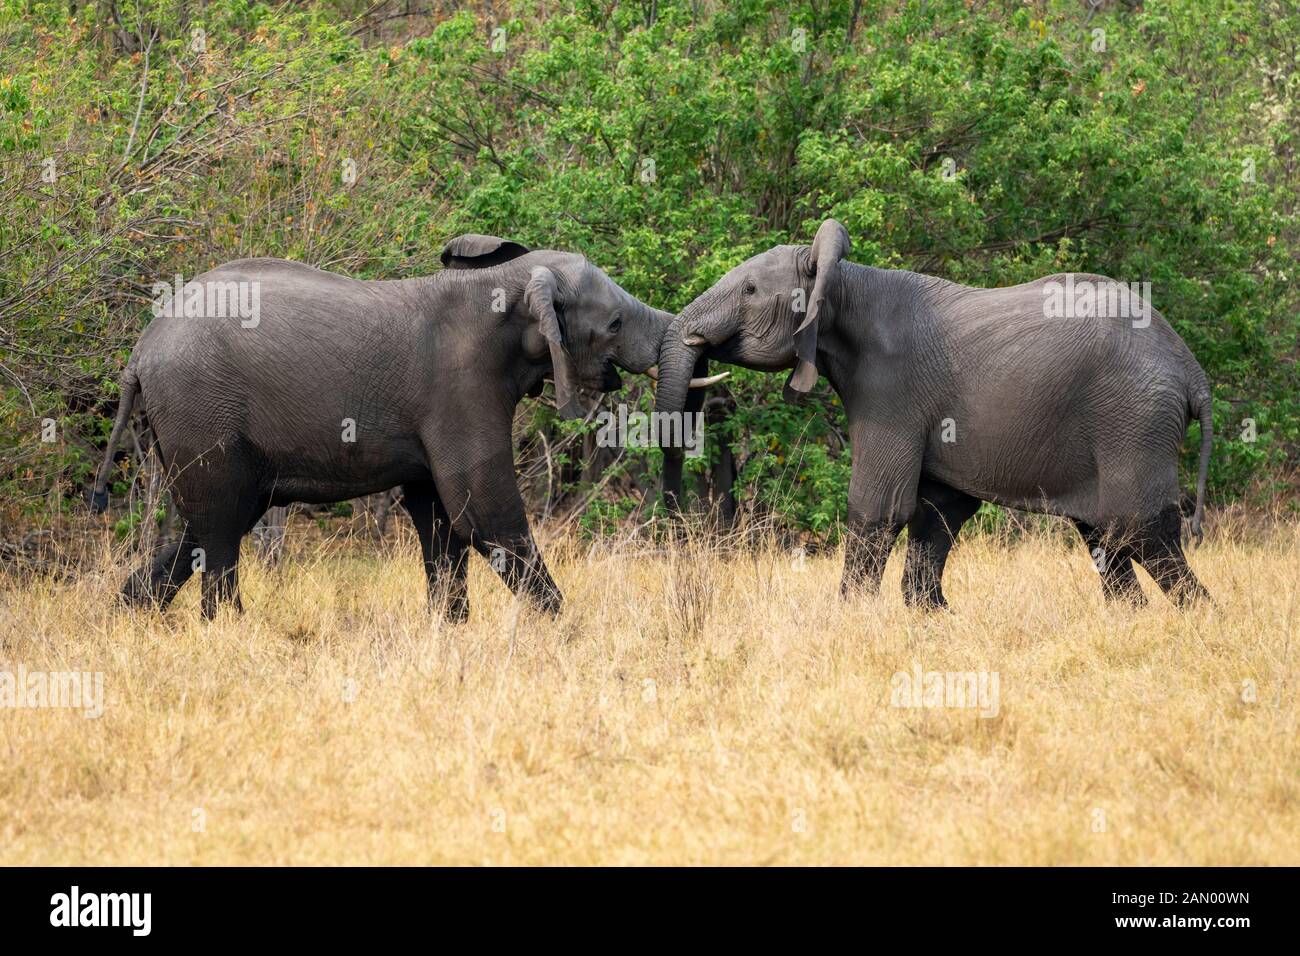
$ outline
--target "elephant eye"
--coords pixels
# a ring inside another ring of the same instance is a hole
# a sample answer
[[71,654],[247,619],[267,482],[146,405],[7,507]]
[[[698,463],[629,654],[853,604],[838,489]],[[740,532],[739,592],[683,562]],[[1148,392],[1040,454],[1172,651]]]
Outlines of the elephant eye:
[[751,281],[746,280],[743,289],[744,294],[751,295],[756,291],[756,285]]
[[616,334],[621,328],[623,323],[621,317],[615,317],[608,327],[609,334]]

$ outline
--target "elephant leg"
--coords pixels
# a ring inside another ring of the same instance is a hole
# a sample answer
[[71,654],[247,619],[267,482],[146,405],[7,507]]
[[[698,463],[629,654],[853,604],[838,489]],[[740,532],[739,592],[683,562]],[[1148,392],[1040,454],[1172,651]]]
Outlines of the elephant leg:
[[[448,411],[447,420],[456,424],[432,429],[423,438],[428,459],[433,465],[434,483],[456,535],[486,558],[504,582],[515,594],[526,598],[543,611],[557,615],[563,603],[562,595],[552,578],[533,539],[516,479],[510,436],[511,410],[498,409],[496,415],[485,409],[465,409],[458,412]],[[472,433],[467,435],[464,422],[478,421]],[[440,456],[438,449],[455,450]]]
[[894,543],[905,524],[903,521],[869,525],[863,522],[854,523],[851,518],[846,534],[846,546],[845,565],[841,582],[841,593],[846,597],[858,592],[873,595],[878,593],[888,557]]
[[402,504],[415,526],[421,545],[427,582],[428,596],[431,607],[441,607],[447,620],[454,623],[461,623],[468,619],[469,607],[467,584],[468,554],[465,544],[455,532],[450,519],[433,482],[409,483],[403,486]]
[[941,586],[943,572],[949,553],[963,525],[975,514],[981,503],[979,499],[944,484],[923,479],[919,487],[917,509],[908,524],[908,547],[902,582],[906,604],[927,609],[940,608],[947,605]]
[[178,591],[194,573],[192,552],[198,543],[187,527],[179,538],[156,551],[149,565],[139,568],[128,579],[121,590],[121,599],[128,606],[151,605],[162,611],[168,607]]
[[1181,544],[1181,515],[1176,505],[1169,505],[1155,518],[1143,524],[1135,533],[1134,549],[1139,561],[1168,597],[1181,607],[1202,600],[1209,600],[1210,595],[1196,577],[1187,562]]
[[242,613],[243,609],[238,586],[238,562],[239,538],[228,534],[209,535],[204,548],[204,566],[201,580],[202,590],[202,615],[209,620],[215,618],[221,603],[231,604],[237,613]]
[[1094,565],[1098,570],[1101,580],[1104,598],[1111,603],[1125,603],[1135,606],[1144,606],[1147,602],[1137,577],[1133,561],[1134,553],[1132,547],[1121,541],[1117,535],[1107,535],[1097,528],[1075,518],[1074,523],[1084,541]]
[[889,554],[895,540],[915,511],[921,463],[920,445],[878,425],[850,422],[853,463],[848,500],[845,564],[840,591],[846,596],[859,591],[869,594],[877,593]]
[[203,617],[213,619],[221,603],[230,603],[239,613],[243,610],[238,587],[238,567],[240,540],[253,528],[269,506],[270,496],[259,489],[249,468],[242,457],[231,450],[221,457],[208,456],[181,473],[172,490],[178,511],[186,523],[187,535],[191,535],[197,544],[201,576]]

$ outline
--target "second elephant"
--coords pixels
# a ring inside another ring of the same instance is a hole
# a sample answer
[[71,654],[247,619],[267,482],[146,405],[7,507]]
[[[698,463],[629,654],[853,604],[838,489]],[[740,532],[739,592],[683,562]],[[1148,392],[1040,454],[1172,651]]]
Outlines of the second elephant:
[[[655,410],[681,411],[691,370],[702,357],[762,370],[793,369],[784,389],[788,400],[799,401],[823,374],[841,398],[847,415],[853,463],[848,502],[846,559],[841,590],[877,590],[891,546],[903,527],[910,529],[903,590],[911,603],[942,606],[941,576],[954,537],[983,501],[1070,517],[1092,550],[1107,597],[1142,601],[1133,562],[1141,563],[1163,590],[1179,604],[1206,595],[1182,553],[1178,463],[1188,421],[1200,421],[1201,445],[1192,533],[1199,539],[1212,434],[1210,390],[1204,372],[1175,330],[1129,287],[1098,276],[1064,274],[1009,288],[979,289],[909,272],[865,267],[845,261],[851,245],[843,225],[827,219],[810,246],[780,245],[736,267],[681,312],[664,337]],[[1073,309],[1089,289],[1092,307]]]

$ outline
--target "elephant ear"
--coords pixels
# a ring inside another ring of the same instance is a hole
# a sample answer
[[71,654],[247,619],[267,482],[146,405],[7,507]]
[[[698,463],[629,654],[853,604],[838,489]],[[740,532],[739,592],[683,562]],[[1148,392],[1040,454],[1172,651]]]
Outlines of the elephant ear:
[[818,375],[816,364],[818,322],[826,305],[826,300],[839,281],[840,263],[851,251],[851,243],[846,228],[836,220],[828,219],[820,227],[814,239],[809,256],[812,264],[814,283],[806,314],[794,333],[795,367],[783,389],[783,396],[787,402],[800,403],[815,385]]
[[477,234],[464,234],[451,239],[443,249],[440,258],[444,267],[450,269],[468,269],[483,268],[500,264],[528,253],[529,249],[519,243],[497,237]]
[[552,361],[557,407],[562,418],[572,419],[585,417],[577,398],[576,372],[564,341],[564,331],[561,323],[562,305],[557,305],[558,296],[556,278],[551,270],[543,266],[534,267],[524,294],[524,301],[529,311],[539,324],[539,329],[548,344]]

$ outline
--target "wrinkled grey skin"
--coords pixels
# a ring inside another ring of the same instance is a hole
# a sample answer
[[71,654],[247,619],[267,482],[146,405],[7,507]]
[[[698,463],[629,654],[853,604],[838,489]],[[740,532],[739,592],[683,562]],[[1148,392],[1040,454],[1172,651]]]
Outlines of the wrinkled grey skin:
[[[1132,562],[1139,561],[1168,595],[1180,604],[1206,594],[1183,557],[1177,461],[1190,417],[1198,417],[1203,433],[1193,534],[1199,539],[1211,438],[1211,400],[1205,375],[1183,341],[1154,309],[1147,328],[1135,328],[1130,318],[1062,318],[1045,316],[1043,286],[1054,276],[1011,288],[977,289],[909,272],[870,268],[846,262],[849,239],[840,223],[828,219],[811,246],[778,246],[739,265],[682,311],[670,326],[661,349],[656,411],[681,410],[686,379],[700,356],[762,370],[794,369],[785,387],[786,400],[798,401],[822,373],[843,400],[848,419],[853,463],[848,503],[846,558],[841,591],[877,591],[891,545],[904,525],[910,530],[903,585],[909,604],[943,606],[941,576],[952,541],[982,501],[1071,517],[1097,560],[1107,598],[1143,601]],[[807,312],[794,312],[796,288],[806,298]]]
[[[469,546],[487,556],[508,586],[553,613],[563,601],[533,541],[515,476],[511,429],[514,407],[524,395],[540,395],[544,376],[553,376],[562,412],[580,415],[576,389],[608,391],[621,386],[614,366],[641,373],[654,363],[670,315],[638,302],[581,255],[529,249],[495,237],[463,236],[451,241],[441,257],[447,268],[431,276],[397,281],[360,281],[288,261],[254,258],[226,264],[193,281],[260,282],[260,322],[246,329],[237,318],[156,318],[142,335],[123,377],[119,413],[93,498],[97,510],[104,508],[113,450],[138,396],[152,425],[185,529],[182,537],[129,579],[122,593],[128,602],[166,606],[191,573],[193,548],[205,552],[201,607],[210,618],[223,600],[239,605],[236,568],[241,539],[271,505],[337,502],[403,485],[403,504],[420,534],[430,597],[455,621],[467,617],[466,566]],[[355,422],[355,442],[344,442],[345,418]]]

